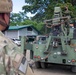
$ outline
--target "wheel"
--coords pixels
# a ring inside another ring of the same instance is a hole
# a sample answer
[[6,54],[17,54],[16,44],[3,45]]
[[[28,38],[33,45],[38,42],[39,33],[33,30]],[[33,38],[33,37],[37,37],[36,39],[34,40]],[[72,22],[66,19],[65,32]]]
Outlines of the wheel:
[[76,72],[76,66],[72,66],[71,70],[72,72]]
[[40,62],[35,62],[36,69],[37,68],[41,68],[41,66]]
[[44,69],[48,67],[48,64],[43,62],[41,62],[41,67]]

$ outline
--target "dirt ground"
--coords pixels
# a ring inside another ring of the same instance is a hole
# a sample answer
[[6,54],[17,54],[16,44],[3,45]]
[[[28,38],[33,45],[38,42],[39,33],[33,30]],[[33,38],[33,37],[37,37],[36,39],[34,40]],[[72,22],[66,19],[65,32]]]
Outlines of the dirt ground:
[[76,73],[71,72],[70,68],[62,67],[63,66],[52,65],[50,66],[49,64],[49,67],[45,69],[38,69],[34,67],[34,74],[37,75],[76,75]]

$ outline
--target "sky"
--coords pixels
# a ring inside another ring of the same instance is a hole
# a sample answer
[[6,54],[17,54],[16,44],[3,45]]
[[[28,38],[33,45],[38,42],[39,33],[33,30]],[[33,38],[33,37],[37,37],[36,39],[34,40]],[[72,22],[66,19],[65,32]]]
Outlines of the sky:
[[22,6],[26,5],[25,4],[25,0],[12,0],[13,2],[13,11],[11,12],[18,13],[20,11],[22,11]]
[[[11,12],[16,13],[20,12],[18,11],[23,11],[22,8],[25,4],[26,6],[25,0],[12,0],[13,2],[13,11]],[[27,14],[28,17],[32,17],[33,15],[30,13]]]

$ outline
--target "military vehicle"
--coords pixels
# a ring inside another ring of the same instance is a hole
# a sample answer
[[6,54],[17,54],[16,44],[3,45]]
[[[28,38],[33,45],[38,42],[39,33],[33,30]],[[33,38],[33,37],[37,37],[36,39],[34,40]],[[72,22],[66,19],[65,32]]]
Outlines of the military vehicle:
[[65,65],[66,67],[66,65],[70,66],[73,72],[76,72],[76,34],[75,36],[76,32],[75,33],[76,29],[74,27],[70,27],[70,17],[71,19],[70,14],[70,12],[67,7],[65,11],[63,16],[62,11],[60,7],[55,7],[54,10],[54,14],[53,19],[45,20],[44,22],[46,26],[46,27],[50,28],[50,32],[48,36],[47,36],[45,40],[41,40],[44,38],[42,37],[41,39],[41,36],[36,39],[34,43],[33,41],[33,44],[27,43],[25,44],[26,48],[25,46],[26,51],[28,49],[30,50],[30,54],[31,58],[32,59],[34,60],[37,68],[41,67],[43,68],[47,67],[48,62],[49,63],[58,64]]
[[13,41],[6,37],[5,36],[2,32],[6,31],[8,29],[9,25],[10,17],[10,13],[12,10],[12,1],[10,0],[0,0],[0,75],[34,75],[30,67],[29,68],[28,60],[27,62],[25,54],[23,48],[23,47],[22,45],[20,49],[14,42],[13,44]]

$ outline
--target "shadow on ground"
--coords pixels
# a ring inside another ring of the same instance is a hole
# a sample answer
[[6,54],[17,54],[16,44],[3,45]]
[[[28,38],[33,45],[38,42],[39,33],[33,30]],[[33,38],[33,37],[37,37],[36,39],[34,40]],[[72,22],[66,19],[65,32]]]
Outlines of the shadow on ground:
[[[36,74],[37,75],[37,73],[38,73],[39,75],[76,75],[76,73],[74,73],[71,71],[71,68],[69,66],[62,66],[62,65],[50,65],[50,63],[46,69],[42,69],[42,68],[37,69],[34,65],[33,67]],[[36,72],[38,72],[36,73]]]

